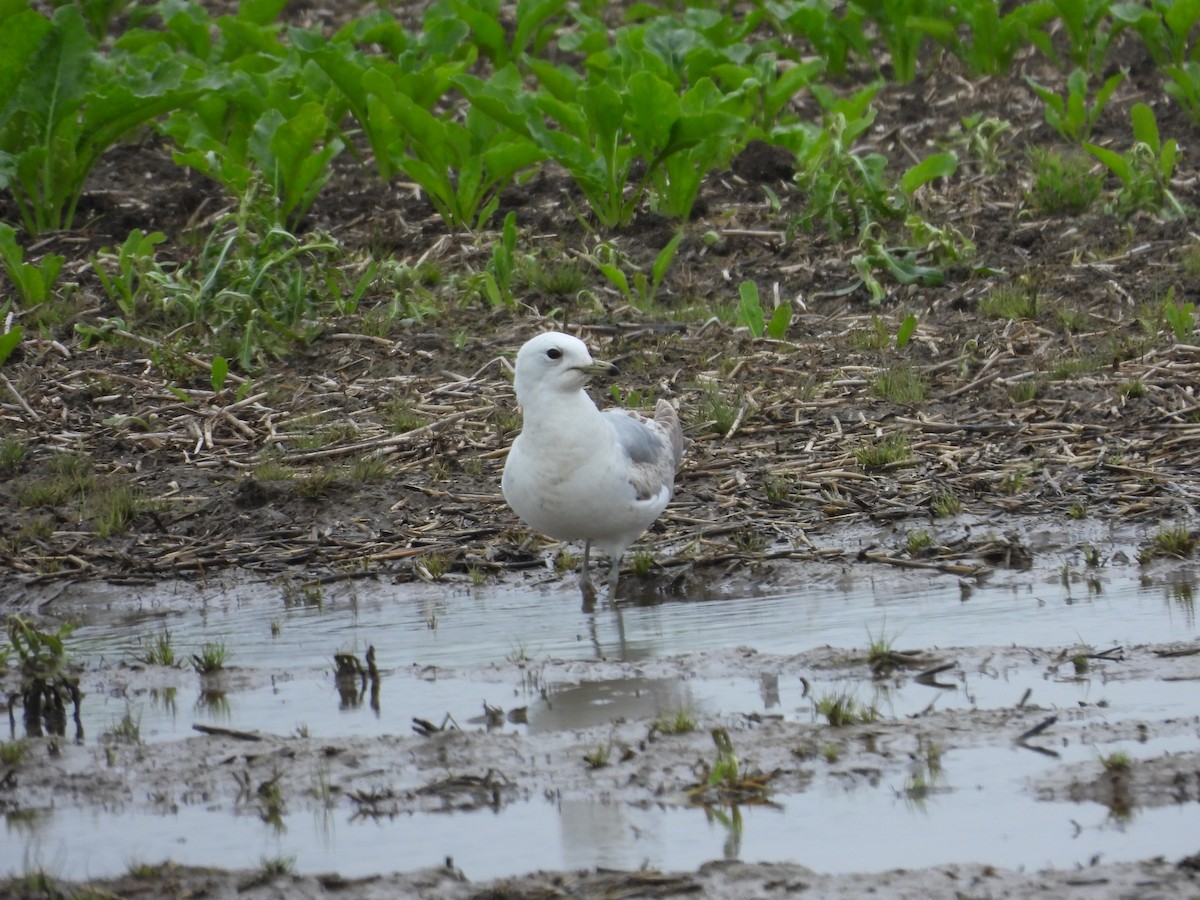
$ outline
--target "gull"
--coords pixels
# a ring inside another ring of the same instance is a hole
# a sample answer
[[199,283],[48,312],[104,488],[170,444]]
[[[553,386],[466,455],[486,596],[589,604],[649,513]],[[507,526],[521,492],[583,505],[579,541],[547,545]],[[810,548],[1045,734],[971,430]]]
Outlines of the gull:
[[522,430],[513,443],[505,464],[501,485],[508,506],[530,527],[559,541],[586,541],[579,583],[586,606],[594,602],[596,591],[589,574],[589,557],[593,544],[611,558],[608,580],[610,602],[615,600],[622,555],[663,511],[673,495],[674,479],[686,444],[676,410],[665,400],[659,398],[652,420],[625,408],[600,411],[583,388],[592,376],[618,374],[615,364],[593,359],[583,341],[564,333],[550,332],[529,339],[518,352],[515,369],[515,391],[523,416]]

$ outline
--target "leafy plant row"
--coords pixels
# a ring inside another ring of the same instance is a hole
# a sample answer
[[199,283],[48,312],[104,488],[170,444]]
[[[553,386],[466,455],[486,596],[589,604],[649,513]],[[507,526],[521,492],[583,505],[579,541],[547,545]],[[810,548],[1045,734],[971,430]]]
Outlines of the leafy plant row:
[[[968,257],[973,248],[962,234],[925,223],[910,200],[924,183],[956,173],[956,152],[936,152],[902,172],[889,172],[886,158],[856,146],[875,118],[874,97],[886,79],[912,80],[930,43],[960,57],[973,73],[1004,73],[1021,50],[1031,46],[1069,71],[1064,95],[1031,80],[1052,127],[1097,158],[1122,182],[1123,206],[1172,216],[1184,213],[1169,187],[1178,152],[1174,140],[1161,139],[1149,106],[1133,108],[1131,146],[1125,153],[1087,143],[1094,125],[1123,75],[1113,75],[1093,89],[1113,38],[1125,29],[1139,36],[1164,74],[1166,91],[1200,120],[1200,55],[1194,37],[1200,0],[1105,3],[1098,0],[1036,0],[1030,3],[853,0],[835,7],[824,0],[760,0],[737,14],[714,2],[694,2],[678,13],[634,3],[614,28],[596,0],[517,0],[513,27],[505,27],[500,0],[435,0],[413,32],[385,11],[355,18],[331,36],[278,23],[287,0],[245,0],[234,14],[214,17],[192,0],[164,0],[145,8],[123,0],[61,0],[49,18],[23,0],[0,0],[0,24],[12,38],[0,61],[0,188],[10,192],[26,236],[71,227],[87,177],[103,152],[141,128],[153,127],[173,143],[175,161],[219,181],[239,203],[191,262],[179,267],[156,259],[163,236],[133,232],[123,246],[92,261],[103,288],[127,320],[154,315],[173,325],[190,322],[236,343],[224,349],[244,367],[309,328],[321,302],[351,309],[382,270],[379,264],[309,273],[337,253],[335,241],[294,235],[343,153],[354,152],[386,182],[399,174],[420,185],[449,228],[479,230],[493,219],[503,188],[550,160],[566,171],[587,203],[578,216],[606,228],[622,228],[644,205],[679,222],[688,221],[706,175],[722,169],[754,139],[790,152],[804,206],[790,227],[858,239],[854,265],[875,303],[885,296],[880,277],[903,283],[937,283],[940,263]],[[27,304],[48,301],[63,258],[51,255],[27,264],[13,224],[0,224],[0,261]],[[652,300],[678,247],[678,237],[632,288],[620,266],[597,251],[595,265],[631,302]],[[485,274],[484,293],[495,302],[511,302],[516,233],[510,218]],[[865,67],[875,82],[853,93],[831,86],[852,67]],[[1001,122],[974,117],[963,124],[978,144]],[[908,246],[886,246],[880,222],[902,223]],[[745,293],[739,319],[761,333],[763,324]],[[806,90],[821,114],[801,119],[793,101]],[[117,35],[108,32],[118,19],[130,23]]]
[[1116,83],[1107,81],[1090,110],[1084,108],[1089,81],[1103,64],[1110,41],[1123,28],[1139,34],[1170,80],[1166,90],[1200,118],[1200,72],[1193,32],[1200,15],[1200,0],[1111,4],[1094,0],[1037,0],[1002,12],[997,1],[854,0],[836,11],[823,0],[770,0],[739,17],[699,3],[672,17],[647,5],[630,8],[631,22],[611,30],[598,15],[603,4],[568,5],[565,0],[519,0],[513,30],[500,26],[500,0],[441,0],[429,7],[415,35],[383,11],[354,20],[331,37],[276,24],[285,0],[251,0],[216,20],[190,0],[161,0],[152,27],[131,27],[106,46],[97,34],[121,3],[66,3],[49,20],[22,0],[0,3],[0,23],[13,38],[0,71],[0,186],[10,189],[28,234],[70,227],[85,179],[103,151],[149,121],[177,144],[176,160],[218,180],[239,197],[261,180],[283,225],[298,224],[330,174],[330,162],[350,144],[344,130],[351,122],[365,134],[377,173],[386,181],[399,171],[422,186],[450,227],[478,228],[492,216],[500,190],[529,167],[550,158],[568,169],[601,226],[625,225],[647,194],[656,210],[687,220],[703,177],[757,137],[807,155],[822,141],[821,126],[800,121],[788,106],[797,93],[859,60],[884,75],[879,48],[886,48],[892,79],[914,78],[922,44],[933,40],[981,73],[1003,72],[1020,49],[1030,44],[1059,60],[1049,30],[1057,22],[1066,36],[1061,62],[1076,67],[1065,100],[1035,84],[1057,128],[1082,141]]

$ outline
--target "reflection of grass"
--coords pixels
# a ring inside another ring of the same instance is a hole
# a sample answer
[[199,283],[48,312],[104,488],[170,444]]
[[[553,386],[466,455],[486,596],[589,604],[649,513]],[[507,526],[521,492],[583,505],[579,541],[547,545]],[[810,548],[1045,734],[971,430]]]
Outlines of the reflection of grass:
[[5,742],[0,742],[0,764],[7,766],[17,766],[28,755],[30,747],[29,743],[23,739],[18,739]]
[[106,740],[114,743],[135,744],[141,744],[140,729],[140,714],[135,716],[131,709],[127,707],[122,717],[114,722],[113,726],[104,733],[101,740]]

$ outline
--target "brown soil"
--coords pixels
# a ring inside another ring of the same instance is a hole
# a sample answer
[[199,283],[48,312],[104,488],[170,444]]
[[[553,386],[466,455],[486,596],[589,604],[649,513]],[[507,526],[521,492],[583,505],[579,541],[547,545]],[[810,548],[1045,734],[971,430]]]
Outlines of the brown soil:
[[[649,603],[721,593],[719,576],[775,559],[932,567],[969,577],[993,567],[1027,567],[1033,551],[1005,530],[1011,516],[1082,517],[1155,531],[1163,523],[1194,527],[1200,442],[1195,386],[1200,347],[1177,339],[1154,305],[1172,290],[1181,302],[1194,300],[1195,237],[1184,223],[1095,211],[1069,218],[1043,215],[1029,201],[1031,149],[1056,142],[1022,74],[1058,86],[1062,76],[1031,55],[1009,77],[970,80],[951,58],[933,60],[917,83],[884,87],[865,148],[884,153],[896,171],[948,143],[966,114],[1000,115],[1014,126],[999,142],[1000,169],[989,173],[961,148],[957,175],[917,194],[923,216],[966,233],[979,249],[935,287],[888,285],[888,299],[873,308],[851,262],[856,244],[786,229],[803,202],[792,185],[790,159],[756,144],[708,182],[654,308],[634,309],[584,262],[585,290],[565,299],[523,288],[517,308],[494,308],[462,286],[487,263],[496,234],[450,234],[410,184],[380,185],[371,170],[345,153],[303,228],[331,234],[346,247],[441,271],[440,308],[408,311],[380,335],[367,323],[391,296],[368,296],[358,314],[326,323],[310,343],[213,393],[206,354],[183,358],[135,321],[126,336],[85,346],[73,329],[118,314],[92,273],[88,255],[121,243],[131,228],[165,231],[164,254],[187,260],[188,233],[204,233],[230,198],[170,160],[170,147],[151,134],[106,154],[91,181],[77,229],[40,239],[31,251],[65,254],[64,280],[77,283],[69,316],[57,322],[44,310],[16,310],[27,337],[0,374],[0,433],[25,445],[26,457],[0,480],[0,559],[11,604],[35,608],[68,581],[142,581],[242,567],[313,583],[344,578],[435,579],[442,567],[488,580],[518,580],[555,546],[522,528],[498,494],[499,471],[518,422],[506,363],[523,340],[546,327],[571,330],[620,367],[619,396],[677,401],[692,440],[673,504],[639,545],[653,551],[657,570],[645,579],[627,578],[631,598]],[[506,194],[498,216],[516,211],[522,251],[577,261],[604,240],[643,272],[679,226],[646,212],[623,232],[600,234],[574,215],[582,203],[562,174],[549,168]],[[684,875],[537,875],[495,888],[493,896],[710,891],[741,895],[813,885],[813,874],[798,867],[732,865]],[[65,452],[81,452],[101,485],[131,487],[143,501],[127,528],[103,537],[84,500],[32,507],[20,501]],[[1137,42],[1121,39],[1110,62],[1131,68],[1092,140],[1127,147],[1129,107],[1138,100],[1154,106],[1162,133],[1196,146],[1197,127],[1163,96]],[[164,871],[155,895],[308,896],[337,887],[314,878],[254,887],[245,873]],[[1079,873],[1033,875],[951,866],[943,874],[958,892],[1011,896],[1076,896]],[[785,340],[754,339],[715,312],[732,307],[745,278],[797,309]],[[930,873],[822,882],[821,896],[930,894]],[[904,549],[909,532],[938,528],[936,499],[950,494],[979,527],[911,554]],[[442,896],[488,896],[440,871],[413,875],[407,886],[385,881],[348,886],[354,896],[393,896],[400,887]],[[1157,861],[1103,870],[1111,896],[1147,883],[1179,886],[1183,871]],[[1037,316],[1013,320],[982,315],[979,303],[997,289],[1021,283],[1037,290]],[[926,382],[926,399],[903,406],[877,395],[878,374],[911,366]],[[892,433],[908,437],[911,458],[879,469],[863,469],[853,451]],[[895,538],[863,551],[840,539],[848,525],[894,523]],[[1186,154],[1174,187],[1185,207],[1200,202],[1195,160]],[[386,461],[382,481],[363,482],[351,465],[370,456]],[[920,321],[912,343],[897,350],[892,337],[909,313]],[[394,403],[413,416],[418,427],[396,430]],[[102,887],[120,895],[143,892],[128,879]],[[0,196],[0,220],[17,220],[9,198]],[[287,468],[287,478],[268,477],[266,462]],[[764,187],[783,200],[773,212]]]

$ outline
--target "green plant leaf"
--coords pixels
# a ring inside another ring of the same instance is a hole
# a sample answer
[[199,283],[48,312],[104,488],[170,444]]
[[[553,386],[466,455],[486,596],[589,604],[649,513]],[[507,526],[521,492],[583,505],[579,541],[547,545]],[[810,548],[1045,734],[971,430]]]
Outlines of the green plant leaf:
[[907,170],[901,178],[900,183],[901,188],[905,193],[910,195],[923,185],[938,178],[948,177],[956,171],[957,165],[957,158],[954,153],[949,151],[931,155]]
[[221,391],[225,383],[229,369],[228,360],[223,356],[218,355],[213,357],[211,364],[210,375],[211,383],[214,391],[218,393]]
[[1126,185],[1131,184],[1134,175],[1129,161],[1122,155],[1108,148],[1101,147],[1089,142],[1084,142],[1083,147],[1101,162]]
[[1130,113],[1134,139],[1148,145],[1157,157],[1161,151],[1159,131],[1154,114],[1150,107],[1144,103],[1138,102],[1133,105]]
[[761,337],[765,330],[765,320],[756,283],[747,279],[739,285],[739,291],[740,299],[736,316],[736,324],[747,328],[753,338]]
[[4,334],[0,335],[0,366],[3,366],[6,361],[11,354],[21,342],[23,330],[21,326],[13,326],[11,330]]
[[910,313],[901,323],[897,331],[896,338],[896,345],[897,349],[903,349],[910,340],[916,329],[917,325],[917,318]]
[[785,336],[792,319],[793,311],[791,303],[783,302],[776,308],[766,326],[766,332],[769,337],[776,340],[782,340]]

